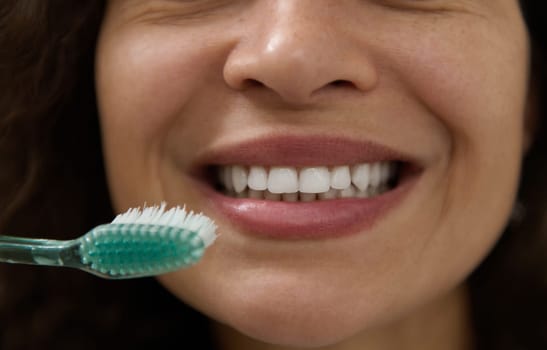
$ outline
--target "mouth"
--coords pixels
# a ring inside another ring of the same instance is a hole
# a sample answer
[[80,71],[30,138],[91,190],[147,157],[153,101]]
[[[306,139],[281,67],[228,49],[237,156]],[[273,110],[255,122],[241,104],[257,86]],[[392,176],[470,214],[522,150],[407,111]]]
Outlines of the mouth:
[[420,177],[424,167],[415,159],[386,147],[368,142],[320,136],[309,137],[280,136],[257,139],[212,151],[201,158],[194,172],[197,188],[201,190],[214,217],[217,212],[223,219],[249,235],[278,239],[320,239],[344,236],[370,230],[377,222],[400,203]]
[[257,166],[227,165],[214,167],[211,171],[213,175],[217,180],[213,185],[216,190],[230,197],[293,202],[306,202],[347,198],[370,198],[384,193],[396,187],[398,177],[402,163],[395,161],[387,161],[383,162],[365,163],[354,165],[329,166],[325,165],[298,168],[293,166]]

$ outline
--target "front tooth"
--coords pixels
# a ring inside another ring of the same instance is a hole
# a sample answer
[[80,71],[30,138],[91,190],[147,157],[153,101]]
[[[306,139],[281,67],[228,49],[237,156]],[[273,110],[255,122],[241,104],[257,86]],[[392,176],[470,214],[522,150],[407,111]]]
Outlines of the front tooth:
[[350,186],[351,182],[351,177],[350,173],[349,166],[338,166],[332,168],[331,175],[331,179],[330,186],[335,189],[344,189]]
[[244,167],[236,165],[232,167],[232,173],[231,171],[233,185],[234,189],[237,193],[241,193],[242,192],[246,189],[248,180],[247,170]]
[[269,173],[267,186],[269,191],[273,193],[294,193],[298,191],[298,173],[294,167],[271,167]]
[[261,166],[251,166],[248,177],[248,185],[250,189],[262,191],[267,189],[268,175],[265,168]]
[[370,174],[370,164],[361,164],[353,167],[351,174],[351,181],[360,191],[364,191],[369,186]]
[[310,167],[308,168],[304,168],[300,171],[299,178],[299,191],[303,193],[316,193],[327,192],[330,188],[330,173],[327,167]]

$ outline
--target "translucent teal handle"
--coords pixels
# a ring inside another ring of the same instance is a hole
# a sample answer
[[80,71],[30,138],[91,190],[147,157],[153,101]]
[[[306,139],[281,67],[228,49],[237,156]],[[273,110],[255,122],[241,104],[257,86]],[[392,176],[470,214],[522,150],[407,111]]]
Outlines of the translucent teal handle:
[[63,241],[55,240],[26,238],[0,235],[0,262],[35,265],[58,266],[63,266],[79,268],[82,266],[79,251],[79,244],[78,240],[73,240]]

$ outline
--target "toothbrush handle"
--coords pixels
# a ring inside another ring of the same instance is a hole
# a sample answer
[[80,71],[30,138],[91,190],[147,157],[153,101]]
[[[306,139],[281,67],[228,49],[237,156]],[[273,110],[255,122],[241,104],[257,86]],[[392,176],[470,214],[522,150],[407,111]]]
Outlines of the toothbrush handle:
[[78,250],[79,244],[76,240],[65,241],[41,239],[26,238],[0,235],[0,262],[36,265],[55,266],[62,266],[79,267],[81,264]]

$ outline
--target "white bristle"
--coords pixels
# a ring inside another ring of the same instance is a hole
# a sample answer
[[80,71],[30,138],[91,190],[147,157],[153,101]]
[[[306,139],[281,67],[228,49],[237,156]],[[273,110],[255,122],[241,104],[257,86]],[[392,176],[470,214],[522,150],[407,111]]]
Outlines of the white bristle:
[[111,223],[128,223],[151,224],[178,227],[197,232],[204,243],[206,247],[213,243],[217,236],[216,231],[217,227],[211,219],[201,213],[187,212],[185,208],[177,206],[166,210],[166,203],[162,202],[160,206],[155,206],[139,208],[132,208],[123,213],[116,216]]

